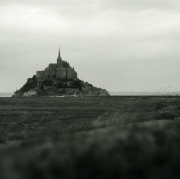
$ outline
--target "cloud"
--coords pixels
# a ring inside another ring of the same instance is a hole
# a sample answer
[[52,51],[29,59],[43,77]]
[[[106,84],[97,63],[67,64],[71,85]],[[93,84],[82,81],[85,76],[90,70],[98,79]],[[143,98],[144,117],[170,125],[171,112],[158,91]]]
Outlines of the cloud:
[[111,0],[100,1],[102,2],[105,2],[103,6],[104,8],[108,8],[114,10],[137,11],[144,11],[150,10],[152,9],[170,11],[168,10],[176,11],[174,10],[178,11],[178,6],[179,8],[180,2],[177,0],[171,0],[173,1],[167,0],[157,0],[159,1],[153,0],[115,0],[109,1]]
[[4,6],[13,7],[14,5],[27,6],[30,8],[34,8],[45,9],[46,13],[50,12],[68,18],[72,20],[75,19],[85,19],[90,18],[104,12],[108,15],[112,15],[114,13],[131,12],[136,13],[143,11],[155,10],[166,11],[174,11],[172,12],[177,13],[179,12],[180,2],[179,0],[145,0],[97,0],[99,1],[93,0],[85,0],[87,1],[79,0],[74,1],[70,0],[33,0],[29,1],[19,0],[14,1],[12,0],[2,0],[0,3],[2,7]]
[[[178,74],[180,76],[178,69],[180,54],[179,50],[180,46],[179,42],[180,38],[180,14],[177,9],[180,4],[179,0],[161,0],[157,1],[139,0],[134,1],[126,0],[97,0],[86,1],[80,0],[57,0],[46,1],[38,0],[27,1],[21,0],[17,1],[3,0],[0,3],[0,23],[1,27],[0,32],[0,63],[1,61],[0,75],[8,78],[14,73],[14,78],[19,79],[19,81],[9,86],[15,89],[23,85],[26,79],[34,74],[36,70],[43,70],[51,61],[55,63],[59,44],[61,45],[62,58],[69,61],[72,66],[78,71],[79,77],[96,85],[113,91],[117,91],[121,89],[127,90],[132,88],[132,83],[135,87],[134,90],[142,90],[153,83],[156,89],[167,83],[175,88],[179,85],[177,78]],[[17,73],[21,73],[21,79]],[[7,84],[2,81],[0,83]]]

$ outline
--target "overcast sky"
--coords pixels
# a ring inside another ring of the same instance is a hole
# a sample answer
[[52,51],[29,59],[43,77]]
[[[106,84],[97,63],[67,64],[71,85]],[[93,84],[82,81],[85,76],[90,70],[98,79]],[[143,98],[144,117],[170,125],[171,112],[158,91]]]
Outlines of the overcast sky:
[[50,63],[56,63],[59,45],[61,49],[61,55],[62,59],[69,62],[71,66],[75,68],[80,79],[88,82],[96,86],[112,91],[180,91],[180,0],[25,0],[0,0],[0,92],[12,92],[22,87],[29,77],[33,76],[37,70],[43,70]]

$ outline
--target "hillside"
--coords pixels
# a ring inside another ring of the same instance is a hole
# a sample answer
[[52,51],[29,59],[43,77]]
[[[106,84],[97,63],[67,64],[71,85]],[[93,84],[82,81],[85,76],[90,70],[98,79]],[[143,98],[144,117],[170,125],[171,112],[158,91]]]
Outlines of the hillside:
[[[71,89],[77,89],[76,91],[76,95],[85,96],[107,96],[109,95],[107,91],[104,89],[98,88],[94,86],[93,85],[78,79],[63,79],[57,78],[59,79],[46,79],[43,81],[41,90],[39,90],[35,96],[40,96],[59,95],[67,95],[67,92],[63,91],[69,89],[69,91],[71,91]],[[18,96],[18,97],[22,97],[24,93],[30,90],[34,90],[33,89],[37,90],[37,79],[35,74],[32,78],[28,78],[27,82],[18,90],[14,93],[19,95]],[[68,96],[69,95],[73,95],[75,93],[73,92],[69,92]],[[61,89],[61,91],[59,90],[57,89]],[[16,95],[12,96],[15,97],[15,96]]]

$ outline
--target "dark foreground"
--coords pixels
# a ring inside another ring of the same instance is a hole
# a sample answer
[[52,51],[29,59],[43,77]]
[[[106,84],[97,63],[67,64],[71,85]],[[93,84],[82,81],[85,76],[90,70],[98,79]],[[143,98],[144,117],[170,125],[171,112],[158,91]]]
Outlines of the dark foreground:
[[180,167],[180,99],[177,97],[99,97],[94,98],[24,98],[19,99],[9,98],[0,98],[0,179],[38,179],[67,178],[71,179],[75,178],[79,179],[84,178],[102,179],[107,178],[148,178],[166,179],[165,178],[180,179],[179,165]]

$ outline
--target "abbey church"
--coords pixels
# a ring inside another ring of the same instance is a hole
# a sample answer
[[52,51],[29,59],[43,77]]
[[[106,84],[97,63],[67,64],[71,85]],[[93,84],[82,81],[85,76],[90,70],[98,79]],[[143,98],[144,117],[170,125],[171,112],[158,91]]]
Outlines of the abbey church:
[[37,71],[36,74],[37,84],[37,88],[39,88],[45,79],[76,79],[77,77],[77,72],[72,68],[70,66],[67,62],[63,61],[60,54],[60,48],[59,51],[57,59],[57,63],[50,63],[48,67],[44,68],[46,69],[42,71]]

